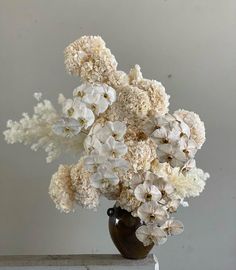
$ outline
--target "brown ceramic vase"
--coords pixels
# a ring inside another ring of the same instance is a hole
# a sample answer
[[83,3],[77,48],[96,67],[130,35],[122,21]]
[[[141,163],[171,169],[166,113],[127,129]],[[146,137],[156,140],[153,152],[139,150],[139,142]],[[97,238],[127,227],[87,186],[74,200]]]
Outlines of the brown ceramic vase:
[[129,259],[136,259],[136,260],[145,258],[153,247],[153,245],[148,246],[144,246],[142,242],[137,239],[135,233],[138,227],[140,227],[142,224],[141,220],[137,217],[133,217],[130,212],[124,210],[119,207],[114,206],[113,208],[109,208],[107,212],[109,219],[109,229],[112,240],[115,245],[123,257]]

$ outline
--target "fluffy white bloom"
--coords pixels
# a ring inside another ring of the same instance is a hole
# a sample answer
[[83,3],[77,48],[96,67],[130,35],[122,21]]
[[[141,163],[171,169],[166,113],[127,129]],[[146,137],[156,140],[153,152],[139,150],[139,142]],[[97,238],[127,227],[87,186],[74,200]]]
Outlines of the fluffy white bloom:
[[201,169],[195,168],[192,169],[184,174],[181,172],[180,168],[174,168],[168,178],[170,183],[174,186],[175,190],[175,191],[181,198],[185,198],[199,196],[200,194],[204,189],[206,180],[210,177],[208,173],[204,173]]
[[70,174],[70,166],[64,165],[60,165],[57,172],[52,176],[51,182],[49,188],[49,192],[50,196],[56,205],[56,208],[66,213],[69,213],[70,211],[74,210],[76,200],[75,197],[75,190],[72,185]]
[[72,166],[70,172],[71,182],[75,190],[75,195],[76,203],[81,206],[85,208],[91,209],[95,209],[96,210],[99,204],[100,191],[96,188],[91,185],[90,178],[90,173],[84,168],[83,159],[80,159],[78,163]]
[[119,183],[119,179],[117,175],[113,172],[112,167],[107,163],[101,165],[97,168],[97,172],[91,176],[91,185],[97,188],[107,189],[110,185],[111,186],[117,185]]
[[142,202],[155,201],[157,202],[158,201],[161,199],[162,195],[158,188],[150,183],[145,181],[144,183],[137,186],[134,191],[135,196],[138,200]]
[[15,121],[9,120],[7,124],[7,129],[4,133],[5,138],[7,142],[11,144],[16,143],[22,143],[26,145],[31,145],[32,150],[36,151],[41,148],[44,149],[47,154],[47,162],[50,162],[59,157],[61,153],[69,152],[78,154],[82,151],[83,145],[84,135],[75,136],[71,138],[65,138],[61,136],[57,136],[52,130],[52,126],[58,121],[59,117],[56,111],[51,102],[47,100],[43,100],[34,107],[34,113],[32,117],[25,113],[24,112],[23,117],[19,122]]
[[109,157],[115,158],[119,158],[125,155],[127,151],[127,147],[124,143],[116,141],[113,137],[109,137],[106,142],[102,147],[101,154],[105,155]]
[[139,207],[137,213],[139,218],[147,224],[150,223],[156,223],[160,224],[164,222],[167,219],[168,215],[165,209],[158,204],[157,202],[152,201],[143,204]]
[[115,140],[122,141],[124,136],[126,132],[126,127],[125,123],[118,121],[113,122],[107,121],[109,122],[106,122],[105,126],[97,130],[96,135],[99,140],[104,143],[105,142],[106,142],[109,137],[113,137]]
[[167,220],[161,227],[161,229],[162,229],[169,235],[178,235],[182,233],[184,229],[184,225],[182,224],[183,223],[177,220],[175,220],[169,219],[171,220]]
[[108,80],[110,75],[111,74],[116,71],[117,63],[114,56],[113,56],[108,48],[107,49],[105,43],[100,36],[84,36],[70,44],[65,50],[65,63],[67,71],[71,74],[79,76],[85,81],[92,83],[97,82],[104,82]]
[[52,131],[53,130],[55,134],[60,135],[64,137],[68,137],[69,138],[79,134],[81,130],[81,127],[78,121],[72,118],[62,118],[56,122],[52,127]]
[[164,244],[167,240],[167,235],[162,229],[155,225],[150,224],[148,225],[144,225],[139,227],[136,231],[136,236],[138,240],[144,244],[144,246],[148,246],[154,243],[154,244],[159,245]]

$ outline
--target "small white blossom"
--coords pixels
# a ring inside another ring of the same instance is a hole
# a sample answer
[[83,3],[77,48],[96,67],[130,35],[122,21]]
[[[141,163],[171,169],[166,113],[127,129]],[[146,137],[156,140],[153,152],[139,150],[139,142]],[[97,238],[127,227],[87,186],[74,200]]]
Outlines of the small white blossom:
[[109,164],[106,163],[99,166],[96,173],[91,176],[91,185],[97,188],[104,189],[108,188],[111,186],[117,185],[119,183],[119,179],[117,175],[114,173],[110,164]]
[[104,127],[98,130],[97,131],[96,135],[99,139],[100,141],[105,142],[111,135],[115,140],[122,141],[124,136],[126,132],[126,127],[125,123],[118,121],[110,122],[110,121],[106,123]]
[[124,156],[127,152],[127,147],[124,143],[116,141],[113,137],[109,137],[105,144],[102,147],[102,154],[107,155],[109,157],[118,158]]
[[147,224],[150,223],[158,223],[158,224],[162,223],[167,219],[168,215],[165,209],[163,208],[157,203],[153,201],[142,204],[140,207],[139,206],[137,213],[138,213],[138,217]]
[[162,229],[155,225],[150,224],[148,225],[144,225],[140,227],[136,230],[136,236],[138,240],[144,244],[144,246],[148,246],[154,243],[154,244],[159,245],[164,244],[167,240],[167,235]]
[[143,202],[154,201],[158,201],[161,199],[162,195],[158,188],[154,185],[148,182],[144,182],[144,183],[137,186],[134,191],[135,196],[139,201]]
[[106,162],[106,157],[98,155],[89,155],[91,156],[86,156],[84,159],[84,165],[85,169],[89,171],[90,172],[96,172],[99,166]]
[[90,154],[90,153],[95,151],[95,149],[98,153],[99,151],[100,150],[102,145],[100,141],[94,136],[87,136],[85,140],[84,141],[84,146],[86,153]]
[[79,134],[81,130],[81,127],[77,120],[76,120],[72,118],[62,118],[56,122],[52,127],[53,132],[58,135],[65,137],[69,137],[70,138],[74,136]]
[[176,220],[168,220],[160,227],[169,235],[178,235],[182,233],[184,229],[184,225],[180,221]]
[[38,101],[40,101],[42,98],[42,93],[40,92],[35,92],[34,94],[34,98]]

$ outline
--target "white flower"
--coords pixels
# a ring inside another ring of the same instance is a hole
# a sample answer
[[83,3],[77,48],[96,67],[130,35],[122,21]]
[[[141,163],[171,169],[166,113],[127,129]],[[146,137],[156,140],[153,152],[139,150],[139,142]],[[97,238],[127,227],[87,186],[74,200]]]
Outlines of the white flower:
[[124,139],[123,138],[126,132],[126,127],[125,123],[118,121],[112,122],[108,121],[103,128],[97,130],[96,136],[98,137],[100,141],[105,142],[111,136],[116,140],[120,141]]
[[117,185],[119,183],[119,179],[118,177],[113,171],[110,165],[111,164],[106,163],[99,166],[96,173],[91,176],[91,185],[97,188],[104,189],[108,188],[111,186]]
[[99,166],[106,162],[106,157],[98,155],[89,155],[91,156],[86,156],[84,159],[84,165],[85,169],[89,171],[90,172],[96,172]]
[[35,92],[34,94],[34,98],[38,101],[40,101],[42,98],[42,93],[40,92]]
[[88,152],[88,154],[92,152],[94,152],[94,150],[97,150],[98,153],[101,148],[101,142],[94,136],[90,136],[88,135],[84,141],[84,147],[87,154]]
[[160,228],[155,225],[143,225],[136,230],[136,236],[138,240],[144,244],[144,246],[148,246],[154,243],[154,244],[159,245],[164,244],[167,240],[167,234]]
[[120,158],[109,158],[108,160],[110,163],[114,171],[121,169],[126,170],[129,168],[129,162],[124,159]]
[[78,121],[79,121],[80,125],[86,129],[92,125],[94,123],[95,117],[93,113],[90,109],[87,108],[85,104],[80,102],[77,110],[75,116]]
[[116,100],[116,93],[115,89],[114,89],[111,87],[105,84],[103,84],[103,97],[108,101],[109,105],[113,105],[111,104],[114,103]]
[[62,104],[62,110],[63,114],[67,117],[74,118],[76,119],[77,115],[77,111],[79,104],[78,100],[76,98],[75,100],[69,99],[65,99],[65,100]]
[[178,235],[182,233],[184,229],[184,225],[180,221],[176,220],[168,220],[160,227],[169,235]]
[[107,155],[109,157],[118,158],[124,156],[127,152],[127,147],[124,143],[120,142],[117,142],[113,137],[109,137],[105,144],[102,146],[102,150],[101,154]]
[[168,216],[166,210],[161,207],[157,202],[152,201],[143,204],[139,207],[137,213],[139,218],[147,224],[150,223],[158,223],[158,224],[162,223],[166,220]]
[[134,191],[135,196],[139,201],[143,202],[154,201],[158,201],[161,199],[162,195],[158,188],[154,185],[148,182],[144,182],[144,183],[137,186]]
[[65,118],[63,117],[52,126],[52,129],[55,134],[65,137],[69,137],[70,138],[74,136],[79,134],[81,130],[81,127],[77,120],[76,120],[72,118]]

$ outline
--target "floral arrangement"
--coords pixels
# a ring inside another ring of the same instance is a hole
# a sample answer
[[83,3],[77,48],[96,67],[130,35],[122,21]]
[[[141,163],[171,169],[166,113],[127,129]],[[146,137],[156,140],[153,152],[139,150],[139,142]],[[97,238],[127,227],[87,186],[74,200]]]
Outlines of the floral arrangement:
[[79,160],[76,164],[59,166],[58,170],[52,177],[49,189],[49,193],[57,208],[66,213],[75,210],[76,205],[91,209],[97,209],[100,197],[104,196],[110,200],[116,200],[116,205],[128,211],[135,217],[139,217],[144,224],[136,230],[136,236],[146,247],[152,243],[163,244],[169,235],[179,235],[183,230],[183,224],[171,216],[179,206],[188,206],[187,198],[199,196],[203,190],[209,174],[196,167],[195,154],[202,146],[205,140],[205,131],[204,124],[196,113],[185,110],[179,110],[170,115],[169,110],[169,98],[160,82],[143,78],[140,68],[137,64],[127,73],[117,70],[117,61],[100,36],[84,36],[69,45],[65,50],[65,66],[69,74],[79,76],[83,83],[75,89],[71,98],[66,98],[63,94],[59,94],[58,101],[61,108],[58,112],[49,100],[42,100],[42,93],[33,94],[38,102],[31,117],[26,112],[18,122],[9,120],[7,124],[7,129],[4,133],[6,141],[12,144],[17,142],[30,145],[33,150],[44,149],[47,154],[47,162],[51,162],[66,152],[75,153]]

